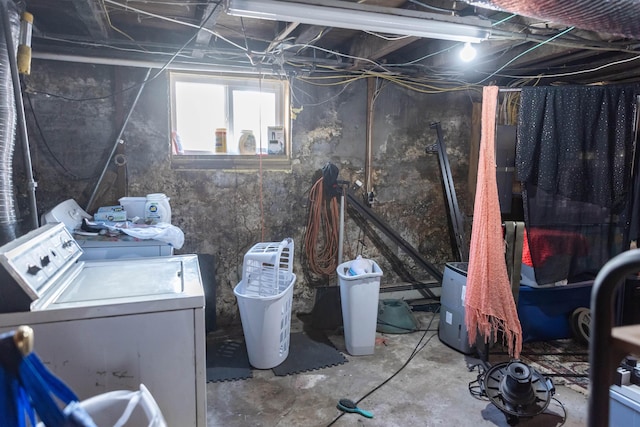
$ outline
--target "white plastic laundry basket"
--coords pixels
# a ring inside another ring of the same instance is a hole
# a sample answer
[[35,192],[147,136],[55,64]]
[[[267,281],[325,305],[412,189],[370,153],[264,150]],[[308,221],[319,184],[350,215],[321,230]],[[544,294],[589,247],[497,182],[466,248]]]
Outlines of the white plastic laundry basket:
[[263,296],[259,295],[252,286],[248,286],[247,282],[243,279],[234,289],[234,293],[237,299],[249,361],[252,366],[258,369],[270,369],[279,365],[288,357],[289,349],[292,296],[296,275],[291,273],[289,285],[275,295]]
[[375,261],[371,260],[372,272],[351,276],[349,272],[351,261],[340,264],[337,268],[340,290],[346,350],[350,355],[367,355],[374,354],[376,328],[377,322],[380,280],[383,273]]
[[245,282],[243,290],[245,295],[252,294],[258,296],[275,296],[281,294],[290,284],[293,273],[294,242],[290,237],[280,242],[265,242],[256,244],[245,254],[243,264],[242,281]]

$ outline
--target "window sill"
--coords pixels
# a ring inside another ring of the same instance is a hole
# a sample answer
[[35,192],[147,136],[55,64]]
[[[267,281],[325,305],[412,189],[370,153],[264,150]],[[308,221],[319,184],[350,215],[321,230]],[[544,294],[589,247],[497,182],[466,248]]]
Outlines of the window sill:
[[218,170],[241,171],[254,171],[258,170],[262,167],[263,170],[272,170],[291,171],[291,160],[287,156],[279,155],[266,155],[261,157],[250,155],[172,155],[171,164],[171,169],[182,170],[207,170],[214,169]]

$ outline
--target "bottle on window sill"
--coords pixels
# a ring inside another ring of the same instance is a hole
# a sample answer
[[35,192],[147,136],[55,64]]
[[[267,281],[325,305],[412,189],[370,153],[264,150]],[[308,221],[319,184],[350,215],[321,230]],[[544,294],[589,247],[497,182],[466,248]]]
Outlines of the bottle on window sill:
[[227,151],[227,132],[226,128],[218,128],[215,132],[215,152],[218,153],[226,153]]
[[256,155],[256,140],[252,130],[242,130],[241,135],[239,141],[239,149],[241,154],[250,155]]

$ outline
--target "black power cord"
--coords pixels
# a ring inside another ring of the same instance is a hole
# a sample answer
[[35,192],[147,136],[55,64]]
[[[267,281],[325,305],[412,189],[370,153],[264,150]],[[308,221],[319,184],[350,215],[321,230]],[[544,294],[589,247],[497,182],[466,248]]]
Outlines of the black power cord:
[[[439,311],[439,307],[433,314],[424,332],[408,358],[402,366],[394,373],[384,381],[375,387],[355,402],[356,406],[357,405],[372,394],[390,381],[402,371],[420,351],[422,351],[426,345],[430,342],[433,337],[437,335],[437,332],[431,335],[425,341],[426,333],[433,330],[430,328],[434,320],[436,315]],[[326,427],[330,427],[345,414],[345,411],[333,419]]]

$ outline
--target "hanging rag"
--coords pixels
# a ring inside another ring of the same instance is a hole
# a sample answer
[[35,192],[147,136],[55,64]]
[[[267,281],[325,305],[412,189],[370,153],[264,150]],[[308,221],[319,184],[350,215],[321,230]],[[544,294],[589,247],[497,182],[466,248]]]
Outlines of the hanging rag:
[[511,356],[518,359],[522,348],[522,331],[506,268],[505,251],[497,186],[495,154],[495,121],[498,91],[498,87],[492,86],[483,88],[482,127],[476,192],[465,300],[465,315],[470,345],[476,343],[476,333],[482,335],[487,343],[500,332]]

